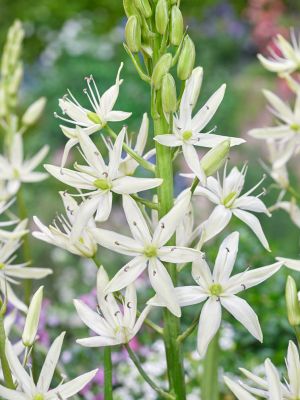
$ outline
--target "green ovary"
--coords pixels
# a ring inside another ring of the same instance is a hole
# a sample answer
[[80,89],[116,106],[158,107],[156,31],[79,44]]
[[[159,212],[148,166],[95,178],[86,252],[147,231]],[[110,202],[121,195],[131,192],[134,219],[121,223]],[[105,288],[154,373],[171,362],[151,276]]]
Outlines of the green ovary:
[[151,245],[147,246],[144,250],[144,254],[147,258],[151,258],[157,256],[157,248],[155,247],[156,246]]
[[211,295],[218,296],[216,297],[220,296],[220,295],[223,291],[223,289],[221,285],[217,283],[215,284],[214,284],[210,287],[210,291]]
[[226,196],[223,200],[223,205],[226,207],[230,207],[232,205],[233,201],[235,198],[237,193],[236,192],[232,192]]
[[290,129],[296,132],[300,132],[300,125],[296,123],[294,123],[290,125]]
[[182,137],[184,141],[188,141],[192,136],[192,131],[185,131],[182,135]]
[[111,188],[111,184],[105,179],[96,179],[93,184],[94,184],[95,187],[104,191],[105,190],[110,190]]
[[0,263],[0,270],[3,270],[5,268],[5,264],[4,263]]
[[45,398],[43,394],[36,394],[33,398],[33,400],[45,400]]
[[101,126],[101,120],[100,118],[96,113],[92,112],[88,112],[87,115],[88,118],[93,122],[97,124],[100,124]]

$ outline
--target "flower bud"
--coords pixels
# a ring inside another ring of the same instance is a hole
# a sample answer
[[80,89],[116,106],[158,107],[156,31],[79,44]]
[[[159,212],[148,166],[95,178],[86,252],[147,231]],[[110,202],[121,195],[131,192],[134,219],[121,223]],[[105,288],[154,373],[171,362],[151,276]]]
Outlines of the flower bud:
[[134,0],[135,5],[137,8],[145,18],[150,18],[152,15],[152,9],[150,5],[148,0]]
[[167,73],[171,67],[172,63],[172,56],[170,53],[166,53],[160,58],[154,68],[152,76],[152,83],[155,88],[156,89],[160,89],[163,76]]
[[162,86],[161,90],[162,102],[163,111],[167,114],[176,112],[177,106],[177,101],[176,86],[175,81],[173,77],[170,73],[166,73],[168,74],[165,74],[162,80]]
[[300,304],[299,304],[297,288],[295,280],[290,276],[288,276],[286,284],[286,293],[285,291],[286,299],[286,303],[288,318],[290,325],[294,327],[300,325]]
[[170,42],[175,46],[179,46],[183,37],[183,28],[184,30],[183,19],[182,14],[179,8],[176,5],[172,7],[171,14],[171,21],[170,38]]
[[213,175],[218,169],[222,167],[228,156],[230,148],[230,140],[224,140],[224,141],[214,147],[205,154],[201,160],[200,163],[201,166],[204,171],[205,175],[208,176]]
[[192,108],[194,108],[195,105],[198,99],[200,91],[202,85],[203,75],[203,68],[201,67],[196,67],[192,72],[191,76],[189,79],[189,87],[191,88],[189,94],[189,101]]
[[193,42],[189,36],[187,35],[184,40],[183,47],[179,57],[177,68],[177,74],[180,80],[187,80],[190,76],[192,72],[195,62],[195,47]]
[[127,45],[131,52],[139,52],[139,51],[141,47],[141,27],[139,22],[136,16],[132,15],[133,16],[130,16],[127,22],[125,29],[125,36]]
[[167,0],[159,0],[156,7],[155,14],[155,18],[156,28],[158,32],[162,35],[165,33],[169,20],[169,16],[168,5]]
[[46,102],[46,98],[45,97],[41,97],[29,106],[25,112],[22,118],[22,124],[26,126],[34,125],[40,117],[45,107]]
[[133,1],[131,0],[123,0],[123,5],[125,12],[125,13],[128,18],[133,15],[137,15],[138,13],[138,11],[135,6]]
[[33,296],[30,304],[26,318],[25,324],[22,337],[23,344],[27,347],[31,347],[34,343],[36,336],[38,328],[39,321],[42,303],[43,297],[43,286],[41,286]]

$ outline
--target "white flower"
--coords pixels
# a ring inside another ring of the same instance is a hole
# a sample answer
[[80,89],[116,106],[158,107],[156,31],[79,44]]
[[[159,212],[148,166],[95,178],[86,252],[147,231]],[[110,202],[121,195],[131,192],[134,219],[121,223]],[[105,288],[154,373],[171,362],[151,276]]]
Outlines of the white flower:
[[271,168],[263,164],[264,167],[275,182],[277,183],[284,193],[289,185],[289,177],[287,167],[285,163],[282,163],[282,156],[288,153],[287,148],[290,144],[287,142],[280,142],[272,140],[267,140],[266,144],[267,144],[269,152],[269,157]]
[[119,306],[113,294],[106,294],[105,289],[109,282],[107,274],[102,266],[98,269],[97,280],[97,288],[98,312],[92,310],[83,302],[79,300],[74,300],[74,304],[81,320],[93,331],[98,335],[83,339],[78,339],[76,343],[89,347],[108,346],[128,343],[138,332],[147,315],[150,310],[150,306],[146,307],[141,314],[136,320],[137,310],[137,301],[136,290],[134,284],[130,284],[126,289],[124,300],[122,306]]
[[276,261],[277,260],[281,262],[287,267],[291,269],[296,271],[300,271],[300,260],[293,259],[281,257],[276,257]]
[[295,33],[292,29],[291,32],[291,44],[281,35],[279,33],[274,41],[275,45],[282,55],[277,54],[276,50],[270,49],[271,54],[271,58],[267,58],[260,54],[258,54],[258,58],[264,67],[271,72],[275,72],[281,75],[290,74],[296,71],[300,68],[300,39],[297,40]]
[[208,219],[202,226],[202,241],[204,242],[221,232],[227,226],[233,215],[237,217],[251,228],[265,248],[270,251],[267,239],[264,234],[258,218],[253,215],[252,212],[264,213],[270,215],[265,205],[258,197],[250,194],[260,185],[260,182],[247,192],[241,195],[241,192],[244,186],[247,169],[245,165],[240,172],[235,166],[226,177],[226,166],[224,172],[223,182],[221,184],[219,177],[217,179],[211,176],[207,180],[207,185],[204,187],[198,186],[193,194],[203,196],[207,198],[212,202],[217,205]]
[[97,373],[97,369],[84,374],[66,383],[60,384],[55,389],[50,389],[50,385],[56,368],[61,351],[62,343],[65,335],[63,332],[53,343],[47,354],[45,361],[41,370],[37,385],[33,380],[32,374],[29,374],[23,366],[14,352],[13,347],[7,339],[6,344],[6,354],[12,373],[16,380],[17,384],[16,390],[8,389],[1,385],[0,386],[0,394],[3,399],[8,400],[53,400],[70,398],[76,394],[84,388],[88,382],[90,382]]
[[[92,107],[92,111],[81,106],[70,91],[64,97],[59,100],[59,105],[63,112],[65,114],[70,118],[68,119],[58,116],[58,117],[64,121],[81,127],[86,135],[90,135],[104,127],[108,123],[106,122],[122,121],[130,117],[132,113],[113,110],[119,94],[119,88],[123,81],[124,80],[120,80],[120,73],[123,67],[123,62],[118,71],[115,84],[105,91],[101,97],[94,80],[92,76],[86,78],[88,88],[83,90],[87,96]],[[78,143],[77,129],[61,125],[60,127],[65,135],[69,140],[66,145],[62,161],[62,165],[65,164],[68,154],[71,148]]]
[[290,201],[280,201],[275,204],[272,208],[275,209],[281,209],[287,212],[289,215],[293,223],[299,228],[300,228],[300,209],[297,204],[294,198]]
[[[247,379],[254,383],[250,385],[240,382],[240,385],[245,391],[261,398],[265,398],[271,400],[295,400],[300,398],[300,363],[298,350],[296,345],[291,341],[289,341],[288,352],[287,351],[286,363],[288,379],[283,383],[280,382],[279,373],[269,358],[265,360],[265,364],[266,380],[243,368],[240,369]],[[242,400],[249,399],[246,397],[237,397]],[[234,393],[235,393],[232,386],[228,385]],[[248,398],[252,400],[251,397]]]
[[[278,262],[271,265],[240,273],[232,277],[230,277],[236,258],[238,250],[239,232],[234,232],[227,237],[221,244],[216,260],[213,274],[204,258],[199,258],[193,263],[192,270],[192,277],[199,286],[188,286],[175,288],[175,292],[179,305],[182,307],[205,302],[200,315],[198,334],[198,350],[201,357],[205,355],[208,345],[220,327],[222,312],[222,306],[238,320],[257,340],[262,341],[262,334],[259,322],[256,314],[246,301],[236,296],[236,294],[260,283],[268,278],[280,269],[282,263]],[[148,302],[151,305],[163,306],[163,302],[156,296]]]
[[151,234],[148,225],[135,201],[129,196],[123,196],[123,208],[132,234],[134,239],[114,232],[102,229],[94,229],[93,232],[95,239],[100,245],[122,254],[135,257],[123,267],[114,277],[106,287],[106,292],[112,292],[117,291],[127,286],[136,280],[139,275],[147,268],[151,285],[160,298],[164,300],[166,306],[175,316],[181,316],[181,311],[175,295],[175,292],[172,280],[170,276],[162,262],[179,263],[192,261],[201,256],[200,252],[190,248],[165,245],[173,235],[189,204],[190,200],[190,191],[159,221],[153,234]]
[[46,170],[56,178],[61,181],[79,190],[87,190],[88,192],[81,195],[89,197],[80,206],[73,224],[73,230],[72,234],[74,239],[80,235],[82,230],[90,219],[96,212],[95,221],[103,221],[107,220],[111,212],[112,204],[112,194],[116,193],[124,195],[139,192],[159,186],[163,180],[156,178],[141,178],[120,175],[119,167],[121,162],[122,147],[126,130],[124,127],[116,139],[113,149],[109,153],[109,164],[106,165],[99,151],[88,135],[87,137],[82,130],[78,127],[78,137],[85,161],[87,162],[88,166],[74,164],[76,171],[51,165],[45,165]]
[[33,236],[38,239],[62,248],[74,254],[89,258],[94,256],[97,250],[97,245],[89,229],[96,226],[92,217],[86,222],[85,227],[80,236],[74,240],[71,237],[72,228],[79,210],[79,206],[72,196],[65,192],[60,192],[65,208],[67,218],[63,215],[57,217],[52,225],[48,227],[43,224],[37,217],[34,217],[34,221],[39,230],[32,233]]
[[[205,175],[200,163],[194,146],[199,146],[211,148],[219,144],[228,138],[224,136],[212,134],[210,132],[204,133],[203,130],[213,117],[223,99],[225,91],[226,85],[224,84],[217,90],[196,114],[193,118],[192,112],[199,94],[199,90],[194,91],[197,86],[196,80],[196,68],[192,75],[186,83],[186,87],[181,100],[179,111],[174,117],[174,133],[158,135],[154,139],[163,145],[173,147],[182,146],[183,154],[186,162],[189,167],[204,184],[205,180]],[[229,138],[232,146],[245,142],[243,139],[235,138]]]
[[44,146],[42,149],[37,152],[37,154],[30,159],[24,161],[23,147],[23,143],[22,134],[16,133],[13,137],[11,145],[9,149],[9,153],[7,157],[0,155],[0,172],[1,178],[10,182],[10,191],[15,193],[19,189],[21,182],[38,182],[43,180],[47,178],[48,174],[39,172],[35,172],[33,171],[40,163],[45,157],[48,152],[49,148],[48,146]]
[[[17,239],[11,239],[7,241],[0,242],[0,289],[4,296],[7,294],[7,300],[11,303],[18,309],[25,312],[28,310],[25,304],[19,300],[12,289],[10,284],[18,284],[17,279],[39,279],[43,278],[52,273],[52,269],[43,268],[39,268],[27,267],[28,263],[12,264],[12,263],[15,258],[14,254],[21,245],[22,243],[19,238]],[[26,225],[26,221],[24,221],[18,226],[21,231],[24,227],[24,222]]]
[[[16,220],[12,220],[8,221],[4,221],[0,222],[0,240],[18,239],[19,238],[25,235],[28,231],[26,228],[27,220],[22,221]],[[15,199],[12,199],[8,202],[4,200],[2,202],[0,199],[0,215],[3,213],[14,203]],[[18,222],[18,224],[14,229],[13,231],[9,231],[1,229],[2,227],[6,227],[11,226],[17,224]]]
[[278,154],[278,158],[274,162],[274,166],[278,168],[282,167],[294,154],[299,152],[300,148],[300,90],[297,94],[295,105],[293,110],[276,95],[270,91],[264,90],[263,92],[271,106],[270,110],[279,122],[278,126],[252,129],[248,133],[249,135],[258,139],[269,140],[271,139],[282,142],[285,146],[281,148],[281,154]]
[[[143,155],[145,147],[147,143],[149,127],[149,119],[146,112],[144,113],[142,121],[139,132],[137,136],[136,142],[134,148],[135,153],[147,160],[152,157],[155,153],[155,149],[151,150],[144,155]],[[125,158],[122,159],[119,168],[120,172],[124,175],[133,175],[136,169],[139,165],[137,161],[133,159],[131,155],[127,154]],[[126,143],[131,147],[131,142]]]

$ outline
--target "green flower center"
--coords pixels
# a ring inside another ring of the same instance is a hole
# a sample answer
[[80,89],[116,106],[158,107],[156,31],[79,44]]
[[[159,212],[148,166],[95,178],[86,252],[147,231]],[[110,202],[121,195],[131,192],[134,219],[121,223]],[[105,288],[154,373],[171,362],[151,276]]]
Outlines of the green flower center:
[[294,123],[290,125],[290,129],[291,129],[296,132],[299,132],[300,130],[300,125],[296,123]]
[[5,264],[4,263],[0,263],[0,270],[3,270],[5,268]]
[[36,394],[33,398],[33,400],[45,400],[45,398],[43,394]]
[[157,256],[157,248],[155,247],[156,246],[151,245],[147,246],[144,250],[144,254],[147,258],[151,258]]
[[15,179],[19,179],[20,178],[20,174],[18,170],[14,168],[13,172],[13,176]]
[[223,205],[226,207],[230,207],[232,205],[233,201],[235,198],[237,193],[236,192],[232,192],[226,196],[223,200]]
[[104,191],[105,190],[110,190],[111,188],[111,184],[105,179],[96,179],[93,184],[94,184],[95,187]]
[[191,138],[193,134],[192,135],[192,131],[185,131],[182,135],[183,140],[187,141]]
[[222,286],[218,283],[211,285],[210,290],[211,295],[218,296],[216,297],[220,296],[220,295],[223,291],[223,290]]
[[100,124],[101,126],[101,120],[99,116],[94,112],[89,112],[88,111],[87,116],[90,120],[96,124]]

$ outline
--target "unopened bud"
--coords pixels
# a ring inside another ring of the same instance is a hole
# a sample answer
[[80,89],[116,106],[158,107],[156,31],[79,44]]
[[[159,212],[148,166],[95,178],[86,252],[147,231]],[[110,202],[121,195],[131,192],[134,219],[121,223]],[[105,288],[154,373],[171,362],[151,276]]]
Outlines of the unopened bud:
[[189,103],[193,109],[198,99],[202,84],[203,76],[203,68],[201,67],[196,67],[192,72],[192,73],[189,79],[189,86],[190,90],[189,95]]
[[123,5],[125,12],[125,13],[128,18],[133,15],[138,15],[138,11],[134,4],[133,0],[123,0]]
[[300,325],[300,304],[299,304],[297,288],[295,280],[290,276],[288,276],[286,284],[286,290],[285,294],[286,298],[286,303],[288,318],[290,325],[294,327]]
[[8,89],[8,93],[13,96],[16,95],[20,86],[21,82],[23,78],[23,66],[20,62],[14,71],[12,76],[9,82]]
[[196,56],[194,43],[193,42],[189,36],[187,35],[184,40],[183,47],[179,57],[177,68],[177,74],[180,80],[187,80],[190,76],[194,67],[195,61],[195,56]]
[[183,33],[184,27],[182,14],[179,8],[176,5],[172,7],[171,14],[171,20],[170,41],[174,46],[179,46],[183,37]]
[[145,18],[150,18],[152,15],[152,9],[150,5],[148,0],[134,0],[135,5],[137,8]]
[[125,36],[127,45],[131,52],[139,52],[139,51],[141,47],[141,27],[139,22],[136,16],[132,15],[133,16],[130,16],[127,22],[125,29]]
[[162,96],[162,103],[163,111],[167,114],[176,112],[177,108],[177,101],[176,86],[175,81],[173,77],[170,73],[166,73],[168,74],[165,74],[162,80],[161,94]]
[[224,141],[217,145],[206,153],[201,160],[200,163],[201,166],[204,171],[205,175],[208,176],[213,175],[225,162],[228,156],[230,148],[230,140],[224,140]]
[[169,15],[168,4],[167,0],[159,0],[156,7],[155,14],[155,18],[156,28],[158,32],[162,35],[165,33],[169,20]]
[[29,106],[25,112],[22,118],[22,124],[26,126],[30,126],[35,124],[42,114],[46,104],[46,99],[45,97],[41,97]]
[[152,83],[155,88],[156,89],[160,89],[163,76],[167,73],[171,67],[172,63],[172,56],[170,53],[166,53],[160,58],[154,68],[152,76]]
[[39,321],[42,303],[43,297],[43,286],[41,286],[33,296],[30,304],[26,318],[25,324],[22,337],[23,344],[27,347],[31,347],[34,343],[36,336],[38,328]]

